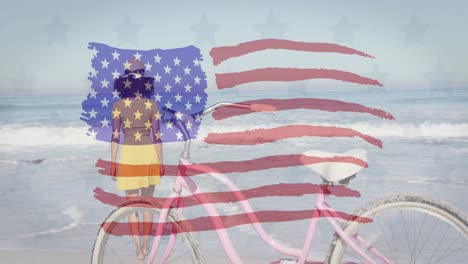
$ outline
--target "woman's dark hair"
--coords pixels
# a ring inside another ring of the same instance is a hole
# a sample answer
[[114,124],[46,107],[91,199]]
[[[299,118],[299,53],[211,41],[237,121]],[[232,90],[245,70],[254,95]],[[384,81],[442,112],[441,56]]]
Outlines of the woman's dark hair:
[[129,70],[125,70],[125,74],[116,79],[114,83],[114,88],[119,94],[119,98],[133,98],[138,97],[139,94],[141,98],[146,98],[150,99],[154,92],[154,78],[150,77],[144,75],[145,69],[138,69],[133,71]]

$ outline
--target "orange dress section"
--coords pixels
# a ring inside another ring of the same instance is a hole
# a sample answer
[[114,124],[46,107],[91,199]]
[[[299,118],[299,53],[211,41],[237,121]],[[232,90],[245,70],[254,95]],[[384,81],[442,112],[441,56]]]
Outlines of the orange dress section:
[[156,151],[154,143],[161,143],[159,124],[160,116],[155,102],[149,99],[129,98],[125,98],[114,103],[112,114],[112,142],[120,143],[123,136],[123,141],[121,145],[117,169],[117,189],[122,190],[131,190],[160,184],[160,166],[161,161]]

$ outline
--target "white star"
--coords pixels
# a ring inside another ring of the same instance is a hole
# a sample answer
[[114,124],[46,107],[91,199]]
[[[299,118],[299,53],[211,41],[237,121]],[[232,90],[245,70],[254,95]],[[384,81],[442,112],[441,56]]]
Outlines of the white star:
[[192,125],[193,125],[190,121],[189,119],[186,124],[187,129],[190,130],[192,129]]
[[425,79],[429,82],[429,86],[432,92],[436,90],[440,90],[444,89],[452,92],[452,88],[454,87],[457,82],[457,78],[456,73],[447,68],[448,67],[439,60],[434,66],[432,71],[425,74],[424,73]]
[[183,114],[179,111],[177,111],[175,115],[177,120],[182,120]]
[[192,88],[188,83],[183,87],[185,88],[185,92],[191,92],[191,88]]
[[287,23],[280,22],[273,12],[270,11],[264,23],[253,25],[256,29],[256,31],[260,33],[264,38],[283,38],[284,33],[286,32],[286,28],[289,27]]
[[165,88],[165,92],[170,92],[172,87],[172,86],[167,83],[164,87]]
[[181,79],[177,74],[176,77],[174,77],[175,84],[179,83],[180,84]]
[[89,131],[89,134],[93,140],[95,140],[97,135],[97,134],[94,130],[93,128],[90,133]]
[[155,96],[155,100],[156,102],[160,102],[162,97],[161,94],[160,96],[158,92]]
[[133,54],[133,55],[136,61],[137,60],[141,60],[141,56],[143,55],[139,54],[138,50],[137,53]]
[[156,56],[154,56],[155,63],[160,63],[160,62],[162,58],[158,55],[160,54],[156,54]]
[[173,60],[174,63],[174,67],[176,65],[180,66],[180,64],[181,60],[177,57]]
[[359,28],[359,24],[351,24],[345,16],[341,16],[339,23],[332,26],[331,27],[335,34],[336,41],[339,42],[348,42],[352,44],[354,39],[353,38],[355,31]]
[[184,70],[184,74],[186,75],[190,75],[191,70],[190,67],[189,69],[187,65],[183,70]]
[[121,64],[123,65],[125,70],[130,70],[131,64],[128,60],[126,61],[124,61],[126,62]]
[[90,94],[90,98],[96,98],[97,92],[93,89],[91,89]]
[[132,82],[128,81],[130,80],[128,79],[127,78],[125,82],[123,82],[125,86],[124,88],[131,88],[131,86]]
[[201,98],[198,94],[193,98],[195,98],[195,102],[198,103],[202,102],[201,101],[200,102]]
[[198,24],[192,26],[191,28],[194,32],[196,36],[196,41],[199,42],[205,42],[205,41],[209,43],[214,44],[214,36],[218,25],[210,23],[204,14],[203,14]]
[[90,118],[96,118],[96,114],[99,113],[95,111],[93,107],[92,110],[89,112],[88,112],[90,116]]
[[195,116],[195,121],[197,122],[201,122],[201,117],[200,113],[197,113]]
[[201,61],[199,60],[197,59],[199,58],[195,58],[195,60],[193,60],[194,64],[194,66],[200,66]]
[[148,61],[145,65],[146,72],[147,71],[151,71],[152,68],[152,64]]
[[93,57],[97,57],[98,52],[99,53],[98,49],[97,51],[94,45],[92,50],[94,54],[93,53]]
[[42,27],[47,31],[48,35],[48,44],[52,44],[56,42],[60,42],[65,43],[66,41],[66,34],[70,27],[70,25],[63,23],[62,19],[59,17],[54,17],[51,23]]
[[27,71],[26,71],[24,67],[21,67],[19,71],[17,72],[13,78],[10,78],[11,84],[13,86],[14,90],[14,95],[32,95],[33,85],[37,79],[30,75],[31,74]]
[[179,131],[176,132],[178,133],[174,134],[177,136],[177,140],[182,140],[182,138],[183,134]]
[[157,132],[159,133],[155,133],[156,139],[158,139],[158,140],[163,138],[164,134],[164,133]]
[[[385,86],[385,83],[390,74],[381,72],[378,65],[376,64],[375,64],[372,72],[368,74],[369,77],[378,81]],[[371,88],[369,88],[373,91],[377,90],[375,86]],[[377,89],[383,90],[382,89],[382,88],[378,87]]]
[[102,105],[101,107],[108,107],[108,105],[109,101],[104,97],[104,99],[100,101]]
[[170,74],[171,69],[167,64],[164,68],[166,74]]
[[195,84],[200,84],[200,80],[201,80],[198,76],[198,75],[194,78]]
[[145,90],[151,90],[152,86],[152,85],[153,84],[148,81],[149,82],[145,83]]
[[166,122],[166,127],[167,129],[171,129],[173,124],[171,121],[167,121],[169,122]]
[[167,101],[167,104],[166,102],[165,106],[167,109],[171,109],[172,105],[173,104],[169,102],[171,101]]
[[160,83],[161,77],[158,72],[155,76],[154,74],[155,82],[159,82]]
[[93,77],[97,77],[97,74],[100,72],[98,71],[93,67],[92,68],[92,69],[90,73],[90,76]]
[[115,50],[112,54],[113,58],[113,60],[119,60],[119,58],[120,54]]
[[138,99],[140,99],[142,95],[138,89],[137,92],[134,93],[135,97]]
[[185,103],[186,109],[187,110],[191,110],[192,103],[191,105],[190,101],[187,101],[186,105]]
[[119,75],[119,73],[116,69],[112,74],[113,75],[113,79],[118,79]]
[[119,98],[120,94],[121,93],[116,90],[115,89],[112,93],[113,95],[113,99],[118,98]]
[[105,77],[101,82],[102,88],[108,88],[109,81],[105,80],[107,79]]
[[109,122],[105,117],[102,121],[100,121],[102,124],[102,128],[106,127],[110,127],[108,126]]
[[182,97],[178,92],[177,95],[174,96],[176,101],[176,102],[180,102]]
[[129,43],[136,44],[138,41],[138,33],[142,27],[138,24],[134,24],[131,20],[129,16],[126,16],[120,25],[116,25],[115,24],[114,29],[117,33],[118,40],[121,44],[125,43]]
[[102,67],[103,68],[108,68],[109,63],[106,59],[105,57],[103,61],[101,61]]
[[424,42],[424,35],[427,30],[428,26],[428,24],[424,24],[417,22],[416,18],[413,15],[410,20],[406,25],[403,25],[399,28],[403,31],[405,35],[405,43],[409,43],[413,42],[423,44]]

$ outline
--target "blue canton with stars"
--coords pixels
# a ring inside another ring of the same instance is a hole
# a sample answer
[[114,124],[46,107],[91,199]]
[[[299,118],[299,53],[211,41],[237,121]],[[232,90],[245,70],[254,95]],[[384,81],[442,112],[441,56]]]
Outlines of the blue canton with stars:
[[[112,117],[112,105],[120,99],[118,92],[114,90],[114,83],[125,71],[126,64],[131,60],[141,60],[145,65],[145,76],[154,77],[154,93],[150,98],[156,101],[161,116],[160,123],[160,130],[163,142],[183,141],[187,136],[193,139],[196,138],[201,120],[199,113],[205,109],[207,98],[206,87],[207,89],[206,75],[201,66],[202,57],[199,49],[194,46],[172,49],[133,50],[116,48],[100,43],[89,43],[89,49],[93,51],[92,70],[87,78],[91,81],[91,90],[81,105],[83,110],[81,118],[89,126],[88,135],[97,140],[101,141],[110,142],[112,135],[111,127]],[[184,125],[190,135],[182,135],[183,129],[179,128]]]

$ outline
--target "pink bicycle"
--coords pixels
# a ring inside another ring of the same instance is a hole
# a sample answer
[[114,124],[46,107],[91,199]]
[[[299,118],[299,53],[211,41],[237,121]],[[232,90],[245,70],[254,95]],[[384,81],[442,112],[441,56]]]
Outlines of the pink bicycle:
[[[287,256],[288,260],[265,261],[269,263],[428,263],[464,263],[468,257],[468,221],[462,212],[446,203],[417,195],[405,194],[394,194],[369,202],[353,213],[354,219],[344,220],[326,201],[331,189],[338,186],[344,187],[364,166],[335,162],[319,162],[305,165],[321,176],[324,182],[318,190],[313,214],[310,218],[310,224],[302,248],[291,248],[274,239],[265,231],[245,196],[228,177],[203,164],[194,164],[189,161],[190,153],[190,142],[188,138],[179,161],[179,173],[175,180],[171,195],[161,204],[145,201],[134,201],[124,204],[110,213],[104,222],[111,223],[126,223],[128,215],[134,212],[151,212],[156,220],[153,225],[155,229],[151,251],[146,259],[146,263],[206,263],[199,250],[193,227],[183,217],[184,206],[183,202],[182,189],[186,189],[208,213],[226,255],[231,263],[244,263],[234,248],[216,209],[200,187],[187,174],[187,168],[209,175],[222,182],[234,195],[248,217],[250,223],[256,232],[269,247]],[[98,232],[92,255],[92,264],[125,263],[133,263],[135,259],[133,242],[131,236],[112,236],[112,230],[101,228]],[[319,262],[311,262],[308,258],[318,221],[325,218],[335,231],[326,259]],[[342,154],[314,151],[309,151],[303,154],[309,156],[354,158],[366,162],[366,151],[358,149]],[[219,103],[206,109],[202,115],[210,113],[219,107],[256,108],[256,106],[230,103]],[[371,221],[357,221],[357,219],[370,219]]]

